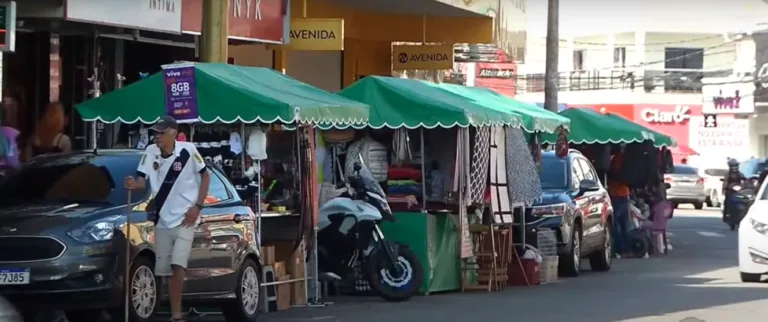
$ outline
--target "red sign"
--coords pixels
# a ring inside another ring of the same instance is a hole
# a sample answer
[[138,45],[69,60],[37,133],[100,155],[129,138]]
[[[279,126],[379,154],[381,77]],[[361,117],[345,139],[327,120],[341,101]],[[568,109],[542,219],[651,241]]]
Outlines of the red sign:
[[[228,34],[230,39],[264,42],[269,43],[284,43],[284,21],[286,10],[287,0],[225,0],[230,2],[228,13]],[[202,17],[202,0],[182,0],[182,32],[196,34],[201,33]]]
[[512,63],[477,63],[476,68],[476,73],[475,86],[480,87],[486,87],[510,97],[515,97],[516,89],[516,64]]
[[[634,121],[653,130],[669,135],[677,141],[678,145],[685,146],[690,146],[690,124],[691,117],[702,115],[702,105],[690,105],[682,104],[678,105],[666,104],[661,105],[653,104],[639,104],[635,106]],[[676,162],[681,156],[675,156]]]

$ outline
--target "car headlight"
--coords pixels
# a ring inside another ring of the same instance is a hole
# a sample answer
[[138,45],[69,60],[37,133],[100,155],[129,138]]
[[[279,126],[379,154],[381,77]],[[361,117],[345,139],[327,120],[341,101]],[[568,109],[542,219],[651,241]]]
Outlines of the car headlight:
[[761,234],[768,235],[768,225],[765,224],[750,218],[750,222],[754,230]]
[[736,185],[732,187],[732,190],[735,191],[739,191],[741,190],[741,186],[737,185]]
[[122,229],[125,223],[119,216],[113,216],[88,223],[85,225],[67,232],[69,236],[79,242],[86,243],[109,241],[114,237],[115,230]]
[[567,204],[563,203],[559,203],[561,204],[557,204],[542,206],[534,206],[532,209],[532,214],[536,216],[560,216],[565,215],[567,208]]

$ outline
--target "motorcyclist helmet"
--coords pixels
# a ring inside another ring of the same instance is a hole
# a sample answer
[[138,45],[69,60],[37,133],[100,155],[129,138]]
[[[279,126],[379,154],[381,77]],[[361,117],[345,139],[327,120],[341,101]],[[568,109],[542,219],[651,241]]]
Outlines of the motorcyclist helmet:
[[727,163],[729,168],[738,168],[739,164],[738,160],[734,159],[729,159]]

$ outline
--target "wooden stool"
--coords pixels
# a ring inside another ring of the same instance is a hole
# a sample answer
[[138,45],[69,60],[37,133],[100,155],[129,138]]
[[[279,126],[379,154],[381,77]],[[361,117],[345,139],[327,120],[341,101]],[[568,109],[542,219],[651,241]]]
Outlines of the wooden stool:
[[[470,226],[470,232],[473,244],[473,253],[475,257],[474,263],[464,261],[462,271],[462,291],[469,290],[499,291],[505,288],[508,279],[507,272],[511,243],[509,229],[498,229],[492,226],[475,224]],[[471,274],[473,271],[476,275],[476,283],[470,284],[467,274]]]

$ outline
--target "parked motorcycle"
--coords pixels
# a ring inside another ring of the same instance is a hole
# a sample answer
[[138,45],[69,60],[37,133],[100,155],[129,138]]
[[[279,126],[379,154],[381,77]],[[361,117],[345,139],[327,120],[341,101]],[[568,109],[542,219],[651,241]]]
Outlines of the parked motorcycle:
[[731,230],[733,231],[737,229],[740,222],[746,214],[753,202],[755,201],[756,187],[749,179],[741,184],[733,184],[727,187],[728,192],[725,205],[727,221]]
[[344,192],[339,196],[330,200],[320,207],[318,225],[318,262],[320,271],[324,273],[332,273],[347,280],[356,280],[358,263],[373,290],[387,301],[406,301],[419,290],[423,280],[423,269],[416,255],[408,246],[387,241],[379,225],[382,221],[395,221],[383,190],[366,166],[359,162],[354,165],[354,173],[345,183]]

